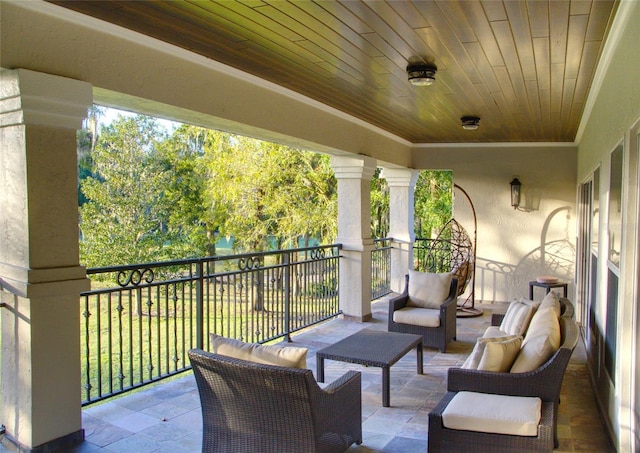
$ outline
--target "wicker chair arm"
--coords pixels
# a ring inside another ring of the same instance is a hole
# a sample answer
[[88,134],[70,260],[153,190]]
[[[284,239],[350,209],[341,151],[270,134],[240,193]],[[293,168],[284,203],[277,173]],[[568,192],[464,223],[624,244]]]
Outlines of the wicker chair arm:
[[346,388],[357,386],[360,392],[361,386],[361,372],[351,370],[342,375],[341,377],[335,380],[328,385],[321,389],[324,393],[329,394],[338,394]]
[[500,326],[505,316],[505,314],[503,313],[493,313],[491,317],[491,326]]

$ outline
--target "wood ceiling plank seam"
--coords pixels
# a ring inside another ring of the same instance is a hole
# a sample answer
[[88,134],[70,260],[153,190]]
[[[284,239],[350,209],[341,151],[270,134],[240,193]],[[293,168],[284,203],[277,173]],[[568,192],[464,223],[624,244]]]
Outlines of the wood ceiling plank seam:
[[571,16],[578,15],[586,15],[590,14],[592,8],[593,0],[570,0],[570,8],[569,13]]
[[456,80],[460,86],[479,84],[484,82],[477,67],[468,53],[464,45],[459,39],[451,23],[439,8],[432,3],[420,3],[420,10],[421,14],[428,14],[433,27],[423,30],[419,34],[436,51],[440,59],[448,62],[446,69],[450,70]]
[[[326,61],[318,62],[317,66],[334,75],[338,78],[346,81],[354,87],[358,87],[363,85],[364,79],[357,77],[349,72],[345,71],[341,68],[336,66],[333,64]],[[361,72],[356,74],[359,76],[362,76]]]
[[[267,35],[276,34],[287,41],[295,41],[303,39],[300,34],[287,26],[262,13],[260,8],[250,7],[238,1],[216,2],[208,2],[196,1],[194,3],[199,5],[203,10],[208,11],[213,15],[220,16],[230,19],[233,17],[243,20],[245,19],[256,26],[262,35]],[[182,0],[187,4],[192,0]],[[246,27],[255,29],[253,27]]]
[[564,90],[563,86],[564,84],[564,63],[551,63],[551,96],[552,104],[551,106],[552,112],[560,113],[561,109],[561,105],[562,97]]
[[532,38],[549,38],[549,3],[545,1],[535,0],[526,0],[526,6],[529,17],[529,25]]
[[521,107],[525,107],[529,104],[523,78],[522,70],[518,56],[515,43],[511,31],[511,25],[506,21],[496,21],[491,23],[504,59],[506,64],[506,68],[515,94],[517,103]]
[[550,5],[549,19],[550,27],[550,48],[551,64],[564,63],[566,59],[566,50],[569,19],[569,3],[565,2],[552,2]]
[[[222,26],[231,31],[242,36],[248,41],[256,42],[271,53],[278,55],[276,49],[282,49],[289,54],[289,58],[295,56],[303,58],[311,63],[316,63],[318,59],[317,55],[310,54],[307,50],[302,47],[296,45],[296,41],[290,41],[276,33],[271,33],[267,28],[251,19],[246,19],[256,24],[256,28],[250,28],[242,20],[242,16],[230,9],[224,7],[235,2],[215,2],[216,9],[211,9],[211,2],[196,2],[199,7],[205,8],[216,17],[216,25]],[[266,44],[275,45],[274,49]]]
[[[574,91],[575,91],[575,79],[565,79],[563,94],[562,102],[561,119],[561,124],[566,124],[570,117]],[[566,128],[563,128],[563,133],[566,133]]]
[[577,79],[575,97],[582,102],[586,101],[591,86],[591,82],[595,73],[600,54],[601,43],[596,41],[589,41],[584,43],[583,51],[583,55],[581,60],[581,64]]
[[428,20],[418,13],[413,1],[391,1],[389,3],[390,7],[394,9],[398,15],[402,17],[410,28],[414,29],[419,28],[425,28],[431,26]]
[[539,89],[538,84],[536,80],[525,81],[525,88],[527,91],[527,95],[529,99],[529,111],[531,115],[531,126],[535,129],[537,138],[541,136],[541,126],[543,119],[541,109],[541,104],[539,94]]
[[539,94],[541,107],[541,115],[543,119],[543,133],[545,137],[549,135],[551,115],[551,92],[548,88],[543,90],[540,90]]
[[505,64],[491,26],[481,2],[464,2],[463,4],[465,11],[474,27],[475,33],[491,66],[504,66]]
[[361,36],[365,39],[373,46],[379,49],[394,65],[394,73],[398,73],[402,72],[404,78],[406,78],[406,67],[402,67],[407,65],[407,58],[386,42],[381,36],[374,32],[375,33],[364,34]]
[[589,21],[585,38],[588,41],[603,41],[609,27],[612,21],[619,2],[614,0],[599,0],[593,2],[591,12],[589,16]]
[[549,37],[538,37],[533,39],[534,56],[536,64],[536,75],[538,82],[539,90],[550,90],[550,65],[549,42]]
[[505,6],[509,20],[510,27],[523,78],[525,81],[536,80],[537,76],[536,71],[534,53],[528,13],[525,2],[506,2]]
[[[324,0],[316,1],[318,0],[312,0],[315,4],[340,21],[344,23],[357,34],[372,33],[374,32],[370,26],[358,16],[352,13],[349,9],[344,6],[345,1],[343,0],[328,1]],[[275,0],[276,2],[280,2],[282,0]],[[345,0],[349,2],[354,0]]]
[[569,119],[568,124],[571,128],[565,132],[571,138],[567,141],[575,141],[576,134],[583,115],[585,104],[580,102],[577,102],[572,105],[572,108]]
[[[450,54],[448,49],[436,33],[433,28],[419,30],[426,36],[425,40],[432,43],[431,45],[440,56],[441,60],[447,63],[446,69],[438,72],[441,75],[436,75],[436,83],[441,79],[448,77],[450,78],[450,85],[454,93],[462,94],[468,98],[473,98],[478,95],[473,88],[473,84],[483,82],[482,78],[478,76],[476,67],[473,68],[473,72],[477,77],[474,79],[469,78],[464,68],[458,64],[454,56]],[[469,66],[473,66],[472,61],[464,49],[464,54]]]
[[[317,36],[323,37],[328,36],[335,37],[336,41],[344,44],[363,54],[361,61],[365,62],[371,58],[384,55],[372,46],[365,46],[365,48],[355,43],[363,42],[360,34],[354,30],[346,23],[342,21],[342,17],[335,16],[318,4],[314,2],[306,2],[296,2],[290,5],[298,9],[310,19],[312,18],[316,20],[319,28],[314,30]],[[325,4],[334,2],[322,2]]]
[[583,46],[587,28],[588,16],[580,15],[578,16],[570,16],[567,38],[567,56],[565,66],[565,78],[574,79],[578,77],[579,70],[581,65],[581,61],[583,53]]
[[491,22],[496,21],[507,20],[507,15],[504,6],[503,1],[489,0],[482,0],[481,4],[489,21]]
[[[410,57],[414,56],[427,57],[432,57],[429,55],[425,56],[421,50],[423,46],[419,39],[414,39],[414,46],[420,48],[413,48],[403,36],[415,36],[414,30],[407,25],[401,18],[397,21],[400,25],[400,30],[394,30],[380,14],[379,10],[384,14],[394,15],[397,17],[395,10],[389,8],[386,2],[371,2],[367,3],[359,2],[348,2],[343,5],[350,10],[353,14],[359,17],[369,25],[375,33],[377,33],[386,44],[396,52],[404,57],[404,63],[398,66],[400,70],[404,71]],[[383,51],[384,55],[390,52]],[[391,61],[396,61],[392,57]]]
[[509,105],[509,109],[505,113],[510,115],[514,113],[516,108],[518,104],[518,100],[514,89],[506,66],[500,66],[498,67],[494,67],[494,72],[502,88],[502,92]]
[[[297,30],[305,39],[312,42],[325,50],[325,52],[332,55],[335,62],[343,61],[361,73],[363,67],[368,69],[367,64],[370,60],[370,56],[351,41],[324,24],[320,20],[299,7],[302,5],[311,5],[311,2],[299,2],[294,4],[288,3],[282,3],[279,10],[269,6],[273,14],[277,14],[280,19],[284,21],[289,18],[287,22],[290,26],[295,26],[294,22],[300,25]],[[301,13],[305,17],[299,16]],[[344,57],[350,57],[348,60]],[[296,17],[300,17],[299,21]]]
[[485,54],[480,42],[472,42],[470,43],[465,43],[464,46],[467,53],[470,57],[473,63],[478,69],[478,71],[490,92],[500,91],[501,89],[493,70]]
[[442,15],[449,24],[451,29],[461,44],[479,41],[475,33],[474,28],[468,19],[465,9],[462,7],[463,3],[459,2],[445,1],[447,2],[439,2],[435,4],[440,10]]
[[[160,19],[150,15],[148,6],[137,2],[125,2],[125,5],[117,10],[118,17],[101,15],[101,18],[142,34],[164,41],[167,28],[165,20],[175,24],[178,19],[166,10],[154,10],[159,15]],[[213,37],[207,34],[202,34],[194,27],[188,26],[171,44],[196,53],[211,59],[210,49],[222,48],[226,51],[235,52],[245,48],[244,44],[240,44],[234,40],[223,35],[217,34]],[[184,24],[190,22],[179,19]]]

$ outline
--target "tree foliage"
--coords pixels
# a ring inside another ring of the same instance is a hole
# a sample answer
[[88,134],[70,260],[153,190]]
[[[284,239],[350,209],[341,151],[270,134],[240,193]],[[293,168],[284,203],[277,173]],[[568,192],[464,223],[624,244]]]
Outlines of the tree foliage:
[[414,230],[417,237],[426,238],[435,237],[442,228],[446,222],[452,218],[452,203],[453,175],[451,171],[435,171],[425,170],[420,172],[416,186],[414,198]]

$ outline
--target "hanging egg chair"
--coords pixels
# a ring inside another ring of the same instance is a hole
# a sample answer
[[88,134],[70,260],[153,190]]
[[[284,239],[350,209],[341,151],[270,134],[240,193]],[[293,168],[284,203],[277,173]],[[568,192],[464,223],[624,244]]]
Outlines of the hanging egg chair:
[[445,224],[435,239],[431,240],[426,255],[424,264],[427,271],[437,273],[452,272],[458,281],[457,297],[461,296],[471,282],[470,292],[463,304],[458,304],[458,317],[470,317],[482,315],[482,311],[475,307],[475,287],[476,233],[476,217],[473,205],[467,193],[455,183],[454,187],[463,193],[471,206],[474,222],[474,236],[473,241],[462,225],[453,218]]

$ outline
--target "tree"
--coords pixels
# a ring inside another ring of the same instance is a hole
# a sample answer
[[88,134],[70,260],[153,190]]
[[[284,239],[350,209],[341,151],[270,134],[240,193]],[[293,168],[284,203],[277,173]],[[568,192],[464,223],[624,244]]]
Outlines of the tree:
[[389,189],[385,178],[380,178],[380,168],[377,168],[371,181],[370,198],[371,222],[371,233],[373,238],[381,239],[387,237],[389,230]]
[[451,219],[452,215],[452,192],[453,184],[451,171],[429,171],[425,170],[420,172],[416,186],[414,200],[414,230],[417,237],[426,238],[431,238],[439,232],[447,221]]
[[80,226],[82,234],[80,249],[83,263],[91,267],[156,261],[164,258],[163,247],[167,239],[166,230],[169,208],[163,189],[168,185],[167,174],[159,166],[154,154],[156,144],[165,138],[154,119],[140,115],[131,118],[120,117],[102,131],[92,154],[93,174],[82,181],[81,190],[88,201],[80,207]]

